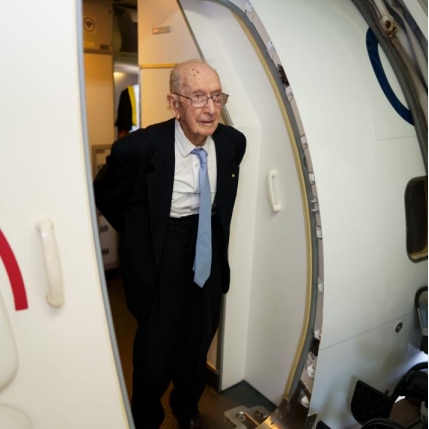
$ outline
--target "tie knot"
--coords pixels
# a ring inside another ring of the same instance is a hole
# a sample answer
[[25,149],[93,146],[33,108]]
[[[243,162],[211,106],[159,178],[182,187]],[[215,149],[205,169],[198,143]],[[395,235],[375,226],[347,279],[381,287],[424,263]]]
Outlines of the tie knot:
[[198,155],[199,158],[201,163],[205,163],[207,159],[207,154],[205,150],[206,149],[200,148],[194,148],[191,153]]

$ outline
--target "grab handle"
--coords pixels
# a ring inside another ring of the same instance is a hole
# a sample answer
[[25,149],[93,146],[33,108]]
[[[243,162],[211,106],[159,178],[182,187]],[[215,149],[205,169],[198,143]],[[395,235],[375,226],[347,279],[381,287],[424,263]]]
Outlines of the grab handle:
[[267,182],[268,193],[272,209],[275,212],[279,212],[281,209],[281,204],[277,203],[276,200],[274,193],[273,180],[277,175],[277,169],[273,169],[268,171]]
[[47,294],[46,299],[49,305],[56,308],[62,307],[64,303],[63,282],[61,266],[54,232],[54,227],[52,221],[46,218],[39,221],[36,226],[41,238],[46,271],[49,291]]

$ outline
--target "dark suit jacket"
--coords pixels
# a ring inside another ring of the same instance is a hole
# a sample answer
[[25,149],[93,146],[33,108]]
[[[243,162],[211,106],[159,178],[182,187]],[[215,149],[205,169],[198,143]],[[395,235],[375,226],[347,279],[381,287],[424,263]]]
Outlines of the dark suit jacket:
[[[154,288],[167,231],[172,196],[175,165],[175,118],[138,130],[114,143],[105,165],[100,171],[94,181],[94,186],[96,206],[120,235],[119,248],[122,275],[129,309],[134,315],[138,315],[140,304],[146,293]],[[244,134],[229,126],[220,124],[213,135],[216,150],[217,164],[217,188],[214,207],[215,219],[223,256],[222,267],[222,289],[225,294],[229,290],[230,275],[228,259],[228,249],[230,225],[236,195],[239,176],[239,166],[245,152],[246,140]]]

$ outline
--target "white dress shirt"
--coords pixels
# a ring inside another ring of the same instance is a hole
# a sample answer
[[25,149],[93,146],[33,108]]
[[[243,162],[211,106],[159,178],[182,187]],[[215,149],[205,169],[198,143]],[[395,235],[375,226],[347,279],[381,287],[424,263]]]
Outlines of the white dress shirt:
[[[173,190],[172,201],[170,211],[170,216],[175,218],[197,214],[199,211],[199,175],[200,163],[198,155],[190,153],[195,147],[184,134],[179,122],[176,119],[175,128],[175,168]],[[216,154],[214,142],[210,135],[201,147],[207,152],[207,159],[212,205],[216,192],[216,181],[217,177],[216,160]]]

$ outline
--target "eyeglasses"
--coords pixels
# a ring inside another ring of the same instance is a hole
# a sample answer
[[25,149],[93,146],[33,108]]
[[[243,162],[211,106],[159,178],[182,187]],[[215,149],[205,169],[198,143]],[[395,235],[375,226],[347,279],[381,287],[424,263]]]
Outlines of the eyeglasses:
[[189,99],[192,106],[198,108],[204,107],[207,104],[209,99],[212,99],[213,103],[217,106],[223,106],[227,103],[229,95],[224,93],[220,93],[210,96],[203,94],[196,94],[190,97],[177,93],[173,94]]

